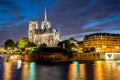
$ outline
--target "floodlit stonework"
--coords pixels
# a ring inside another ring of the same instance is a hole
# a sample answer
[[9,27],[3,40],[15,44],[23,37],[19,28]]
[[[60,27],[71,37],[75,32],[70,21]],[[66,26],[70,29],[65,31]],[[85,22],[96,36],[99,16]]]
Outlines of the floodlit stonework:
[[41,25],[41,29],[38,28],[38,21],[34,20],[36,21],[30,21],[29,24],[28,37],[30,42],[32,42],[38,46],[40,46],[40,45],[45,43],[47,46],[48,47],[56,47],[58,43],[60,40],[59,36],[60,38],[60,31],[57,29],[53,29],[52,30],[51,25],[50,23],[47,19],[46,9],[45,12],[44,21],[42,21]]

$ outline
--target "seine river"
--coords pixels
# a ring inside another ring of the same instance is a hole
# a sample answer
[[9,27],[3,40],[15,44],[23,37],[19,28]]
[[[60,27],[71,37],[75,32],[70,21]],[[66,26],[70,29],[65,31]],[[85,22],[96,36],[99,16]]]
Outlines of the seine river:
[[38,64],[34,62],[22,62],[20,61],[12,63],[13,62],[3,62],[1,59],[0,61],[0,80],[120,80],[120,61],[102,61],[86,62],[80,62],[74,61],[71,63],[67,63],[51,64],[42,65],[44,64]]

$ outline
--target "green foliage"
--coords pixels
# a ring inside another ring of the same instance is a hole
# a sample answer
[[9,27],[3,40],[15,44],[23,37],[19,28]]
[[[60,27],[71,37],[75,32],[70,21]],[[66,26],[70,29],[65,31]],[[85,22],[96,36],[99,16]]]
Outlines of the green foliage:
[[42,44],[34,51],[39,52],[40,52],[45,48],[48,46],[44,43]]
[[66,40],[64,41],[65,45],[65,48],[68,49],[69,49],[70,45],[70,40]]
[[33,43],[29,42],[28,47],[35,47],[37,46]]
[[64,40],[66,41],[59,42],[58,45],[59,47],[64,48],[68,50],[70,46],[70,40]]
[[19,52],[19,48],[17,47],[15,47],[14,50],[14,52]]
[[29,46],[29,39],[27,38],[21,38],[18,43],[18,47],[22,49]]
[[30,42],[28,38],[21,38],[18,42],[18,47],[22,49],[23,50],[25,50],[26,47],[36,47],[36,45],[35,44]]
[[13,40],[12,39],[8,39],[4,44],[4,47],[6,50],[11,49],[13,50],[15,46],[15,44]]
[[63,48],[63,42],[59,42],[57,46]]

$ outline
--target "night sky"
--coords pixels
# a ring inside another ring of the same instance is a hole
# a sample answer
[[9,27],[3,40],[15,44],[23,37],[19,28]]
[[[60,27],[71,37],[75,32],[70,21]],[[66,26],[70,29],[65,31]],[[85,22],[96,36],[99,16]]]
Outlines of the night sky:
[[82,37],[86,34],[98,32],[105,32],[116,33],[120,33],[120,0],[0,0],[0,45],[4,44],[4,42],[8,39],[14,39],[12,40],[17,41],[22,37],[27,37],[28,33],[28,24],[30,20],[38,20],[39,22],[39,28],[41,24],[41,22],[44,18],[44,12],[45,6],[47,9],[47,16],[49,21],[51,22],[52,28],[56,28],[60,29],[61,35],[61,39],[66,39],[70,37],[73,37],[79,40],[82,40]]

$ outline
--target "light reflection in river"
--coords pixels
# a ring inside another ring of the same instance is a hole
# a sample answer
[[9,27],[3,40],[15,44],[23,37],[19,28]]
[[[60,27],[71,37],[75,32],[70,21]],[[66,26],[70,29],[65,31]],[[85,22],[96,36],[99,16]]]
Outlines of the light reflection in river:
[[85,75],[86,75],[85,70],[85,64],[79,64],[79,62],[77,61],[73,61],[73,64],[70,64],[69,69],[69,73],[68,74],[69,80],[77,80],[81,79],[82,80],[86,80]]
[[12,71],[11,67],[12,67],[11,63],[9,63],[5,62],[4,65],[4,72],[3,79],[6,80],[11,80],[11,71]]
[[4,64],[2,67],[2,63],[0,67],[1,73],[3,72],[3,74],[4,75],[0,74],[0,76],[3,76],[3,79],[4,80],[119,80],[120,78],[120,61],[101,61],[85,62],[79,62],[75,61],[71,63],[49,64],[47,65],[38,64],[34,62],[22,62],[22,64],[21,68],[17,69],[17,63],[4,62]]
[[102,61],[97,61],[96,63],[95,61],[94,68],[94,76],[95,74],[94,80],[104,80],[103,74],[103,70]]
[[27,62],[23,62],[24,67],[23,65],[22,70],[22,80],[28,80],[28,76],[29,70],[28,71],[29,67],[29,63]]
[[70,64],[69,69],[69,73],[68,74],[69,80],[75,80],[75,75],[76,77],[75,72],[75,67],[74,69],[75,65],[74,64]]
[[37,80],[35,79],[36,77],[35,78],[36,73],[36,63],[35,62],[31,62],[29,65],[29,80]]
[[86,80],[86,76],[85,69],[85,67],[86,69],[85,64],[79,64],[79,66],[80,78],[82,80]]

